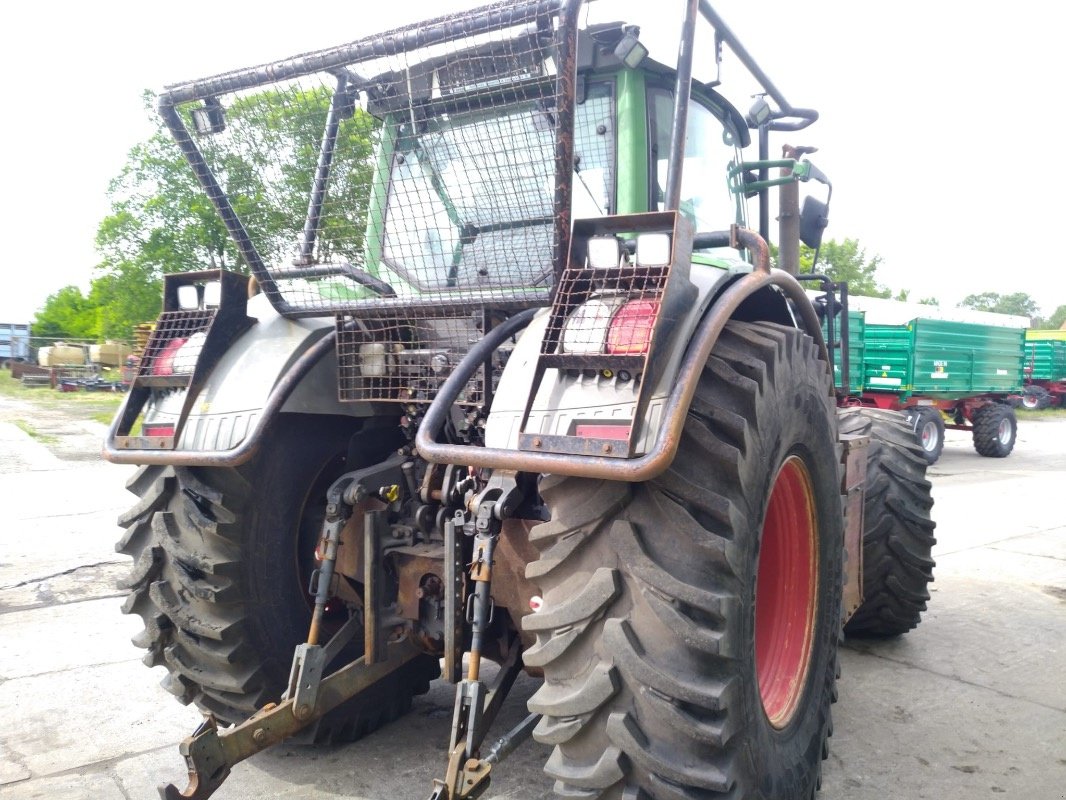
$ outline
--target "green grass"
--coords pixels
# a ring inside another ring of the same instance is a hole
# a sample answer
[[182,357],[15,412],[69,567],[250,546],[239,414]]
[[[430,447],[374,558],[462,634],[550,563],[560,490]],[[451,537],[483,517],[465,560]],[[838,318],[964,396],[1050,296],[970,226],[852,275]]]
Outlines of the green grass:
[[1020,420],[1035,420],[1061,418],[1066,419],[1066,409],[1060,408],[1049,408],[1037,410],[1030,410],[1020,407],[1015,409],[1016,417]]
[[108,424],[124,398],[122,393],[80,391],[76,392],[64,392],[44,386],[31,388],[22,385],[20,381],[13,378],[8,370],[0,370],[0,396],[8,397],[28,402],[41,407],[55,409],[62,409],[81,419],[98,421]]
[[55,444],[59,441],[56,437],[39,432],[29,423],[21,419],[15,419],[14,424],[24,432],[40,443],[46,445],[50,445]]

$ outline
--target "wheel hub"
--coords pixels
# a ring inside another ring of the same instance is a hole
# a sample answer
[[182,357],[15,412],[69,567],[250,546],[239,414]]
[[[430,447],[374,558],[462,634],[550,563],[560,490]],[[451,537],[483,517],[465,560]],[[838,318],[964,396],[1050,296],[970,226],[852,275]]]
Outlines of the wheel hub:
[[921,442],[924,449],[928,452],[932,452],[937,447],[939,436],[935,422],[929,420],[923,425],[921,433]]
[[1011,434],[1011,423],[1009,419],[1005,417],[1000,421],[998,429],[998,438],[1000,443],[1007,446],[1010,442]]
[[779,470],[768,502],[759,554],[755,610],[755,657],[758,686],[764,710],[772,726],[781,730],[791,721],[802,696],[810,665],[817,598],[817,527],[811,478],[803,461],[798,456],[790,456]]

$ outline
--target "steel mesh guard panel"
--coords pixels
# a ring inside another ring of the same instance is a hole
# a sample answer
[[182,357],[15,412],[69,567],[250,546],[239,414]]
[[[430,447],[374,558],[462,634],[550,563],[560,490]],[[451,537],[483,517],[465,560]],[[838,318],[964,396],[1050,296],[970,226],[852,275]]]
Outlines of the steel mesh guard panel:
[[[435,317],[412,321],[408,319],[360,319],[350,315],[337,315],[338,398],[343,401],[368,400],[425,404],[431,401],[472,343],[481,338],[484,325],[483,315],[468,315],[460,317]],[[485,369],[477,372],[457,398],[457,404],[468,406],[481,406],[487,402]],[[493,392],[512,348],[506,345],[495,352],[489,378]]]
[[[509,2],[269,65],[170,88],[160,109],[226,223],[241,254],[276,307],[289,316],[336,313],[414,319],[487,308],[510,309],[546,304],[569,225],[571,170],[559,176],[560,146],[578,166],[581,197],[606,214],[613,194],[614,159],[610,94],[590,92],[575,108],[572,67],[574,40],[558,14],[559,2]],[[564,76],[559,63],[571,64]]]
[[[542,360],[548,366],[575,369],[625,369],[635,376],[643,373],[647,355],[652,349],[663,293],[670,274],[670,266],[638,267],[630,264],[627,257],[622,265],[614,269],[600,269],[571,265],[563,273],[541,349]],[[584,316],[573,316],[580,307]]]
[[181,375],[191,375],[199,358],[208,331],[216,315],[214,308],[206,310],[178,311],[165,312],[160,315],[146,344],[138,369],[138,377]]

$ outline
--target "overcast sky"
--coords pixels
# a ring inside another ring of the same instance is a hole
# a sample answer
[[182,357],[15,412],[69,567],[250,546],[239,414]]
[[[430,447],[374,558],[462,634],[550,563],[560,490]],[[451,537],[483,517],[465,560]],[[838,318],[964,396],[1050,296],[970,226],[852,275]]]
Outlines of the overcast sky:
[[[813,159],[835,184],[828,237],[859,239],[868,253],[884,259],[877,278],[895,290],[910,289],[913,298],[935,296],[949,306],[973,291],[1028,292],[1047,314],[1066,301],[1066,264],[1060,243],[1066,205],[1060,185],[1061,83],[1066,71],[1058,4],[1041,2],[859,2],[844,0],[722,0],[714,4],[793,105],[818,108],[822,119],[788,143],[819,146]],[[352,40],[371,32],[476,3],[447,0],[433,2],[253,3],[186,0],[179,4],[105,0],[91,4],[20,4],[8,10],[0,38],[2,185],[0,208],[5,284],[0,293],[0,322],[28,321],[47,295],[72,282],[87,290],[97,258],[93,243],[96,226],[108,210],[105,190],[131,146],[152,132],[141,101],[142,90]],[[728,91],[734,75],[724,74],[723,92],[743,108],[747,100]],[[659,11],[679,0],[644,2]]]

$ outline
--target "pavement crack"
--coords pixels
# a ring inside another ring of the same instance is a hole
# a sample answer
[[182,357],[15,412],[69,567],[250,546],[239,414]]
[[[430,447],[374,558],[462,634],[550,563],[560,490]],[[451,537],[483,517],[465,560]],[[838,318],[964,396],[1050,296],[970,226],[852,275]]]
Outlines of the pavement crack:
[[1063,526],[1058,525],[1047,528],[1027,531],[1015,535],[956,549],[943,551],[935,551],[933,555],[937,558],[968,552],[983,548],[997,549],[994,546],[1018,539],[1038,535],[1052,533],[1063,530]]
[[1025,697],[1008,693],[999,689],[969,680],[956,675],[942,672],[876,652],[872,650],[849,645],[848,649],[860,655],[875,657],[900,666],[929,674],[992,693],[1004,698],[1030,704],[1045,709],[1066,714],[1066,708],[1047,704]]
[[15,584],[0,586],[0,591],[24,587],[31,584],[38,583],[61,576],[72,574],[80,570],[87,569],[91,569],[103,566],[115,564],[123,564],[122,560],[108,560],[90,564],[77,566],[69,569],[38,577],[30,578]]
[[119,598],[125,598],[129,594],[125,592],[117,592],[113,593],[83,597],[69,600],[64,600],[52,602],[43,602],[27,605],[6,607],[0,602],[0,616],[39,610],[43,608],[49,608],[99,600]]
[[1043,558],[1066,562],[1066,557],[1040,553],[1021,552],[1004,548],[996,547],[992,546],[990,549],[1006,553],[1012,553],[1016,555],[1025,555],[1026,557]]

